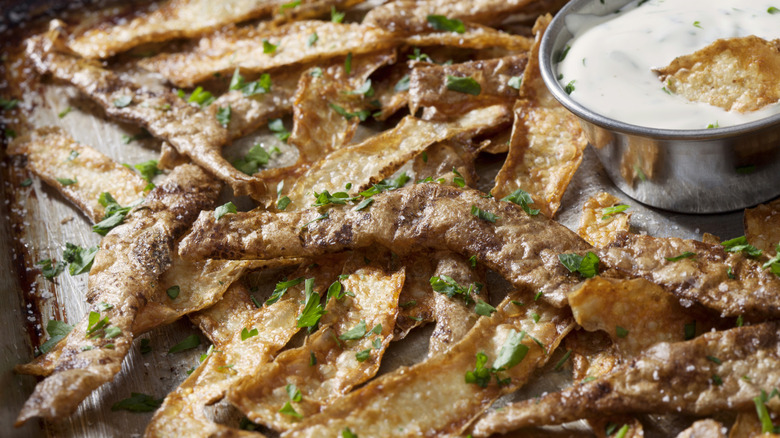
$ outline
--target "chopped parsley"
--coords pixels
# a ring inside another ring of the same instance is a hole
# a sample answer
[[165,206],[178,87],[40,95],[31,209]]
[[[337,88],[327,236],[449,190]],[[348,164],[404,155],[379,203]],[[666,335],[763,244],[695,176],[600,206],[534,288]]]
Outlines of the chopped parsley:
[[332,103],[328,103],[329,106],[340,115],[347,119],[347,120],[351,120],[352,118],[357,117],[361,122],[367,120],[371,113],[369,110],[359,110],[355,112],[349,112],[344,108],[336,104]]
[[252,175],[258,172],[263,167],[267,165],[271,158],[271,153],[279,153],[278,148],[274,148],[269,154],[260,144],[256,144],[251,147],[244,157],[239,158],[232,163],[235,168],[248,175]]
[[152,396],[145,394],[132,392],[130,397],[113,404],[110,409],[113,411],[126,410],[132,412],[153,412],[161,406],[163,399],[157,399]]
[[477,299],[475,309],[475,313],[476,313],[482,316],[490,316],[498,310],[488,303],[482,300]]
[[307,40],[307,46],[311,47],[313,45],[319,40],[318,35],[316,32],[312,32],[314,33],[310,34]]
[[180,286],[176,285],[174,285],[167,289],[166,292],[167,296],[171,299],[175,299],[179,296],[180,292]]
[[366,320],[362,320],[356,326],[340,335],[339,338],[341,340],[357,340],[362,338],[366,335],[367,331]]
[[521,189],[517,189],[511,194],[501,199],[501,201],[505,201],[514,203],[521,206],[522,209],[528,214],[534,216],[539,214],[540,210],[538,209],[531,209],[529,205],[534,203],[533,199],[530,194]]
[[778,7],[771,6],[767,9],[767,13],[771,14],[775,14],[780,13],[780,9],[776,8]]
[[696,253],[688,251],[686,251],[681,254],[676,256],[670,257],[665,257],[666,260],[672,262],[676,262],[684,259],[696,257]]
[[394,89],[397,92],[399,92],[407,90],[410,88],[410,77],[407,73],[407,75],[405,75],[395,84]]
[[215,219],[218,220],[224,216],[228,214],[233,214],[237,213],[237,207],[230,201],[216,208],[213,214]]
[[352,60],[353,56],[352,52],[348,52],[345,59],[344,66],[345,72],[347,75],[351,74],[352,68]]
[[323,305],[320,302],[320,295],[316,292],[313,291],[314,278],[309,278],[304,281],[305,287],[305,294],[304,307],[297,319],[297,327],[301,328],[306,327],[310,330],[318,324],[321,318],[326,312]]
[[269,41],[267,39],[263,39],[262,43],[263,45],[263,53],[266,54],[275,54],[276,51],[278,46],[273,44]]
[[331,22],[336,23],[342,23],[345,16],[345,12],[340,12],[336,10],[335,6],[331,6]]
[[598,274],[599,258],[595,253],[589,251],[584,257],[577,254],[560,254],[558,257],[560,262],[572,273],[577,272],[584,278],[591,278]]
[[748,244],[747,240],[745,236],[739,237],[722,242],[722,246],[724,247],[726,251],[736,253],[742,252],[744,254],[749,257],[756,258],[761,256],[762,250],[757,248],[752,245]]
[[151,137],[151,135],[148,131],[144,130],[138,134],[132,136],[125,134],[122,135],[122,140],[124,144],[128,144],[135,141],[140,140]]
[[370,357],[371,349],[367,349],[356,353],[356,360],[360,362],[364,362],[365,361]]
[[471,77],[458,77],[450,75],[447,75],[446,80],[446,86],[449,90],[476,96],[481,93],[481,86],[476,80]]
[[631,206],[623,204],[605,208],[601,211],[603,212],[602,220],[608,220],[612,215],[623,212]]
[[475,301],[471,298],[471,293],[479,294],[483,286],[483,285],[477,282],[472,283],[467,289],[459,284],[453,278],[446,275],[432,276],[429,281],[434,291],[445,295],[449,298],[462,297],[466,304],[469,305]]
[[515,89],[519,90],[522,86],[523,76],[515,76],[511,78],[510,78],[507,84],[509,86]]
[[360,193],[360,196],[367,198],[369,198],[376,194],[386,191],[389,191],[397,189],[405,185],[409,181],[410,177],[404,172],[394,179],[385,179],[374,185],[370,188]]
[[287,291],[291,287],[299,284],[304,281],[304,277],[300,277],[292,280],[285,280],[276,284],[275,288],[272,294],[269,298],[265,303],[266,306],[276,303]]
[[77,275],[85,273],[89,271],[92,265],[94,258],[98,251],[98,247],[84,248],[70,243],[66,243],[66,247],[63,253],[63,260],[70,264],[69,269],[70,275]]
[[475,366],[474,370],[466,372],[465,378],[465,382],[476,384],[485,389],[493,376],[495,375],[498,385],[509,384],[509,379],[500,379],[498,373],[509,369],[520,363],[525,357],[529,349],[527,345],[521,344],[526,332],[518,332],[512,329],[507,336],[491,368],[486,367],[488,357],[484,352],[477,353]]
[[27,178],[21,182],[20,185],[22,187],[28,187],[32,185],[33,181],[31,178]]
[[65,263],[58,263],[49,259],[44,259],[37,262],[35,264],[41,266],[42,275],[47,279],[52,279],[56,277],[63,272],[64,268],[68,265]]
[[708,355],[708,356],[705,357],[710,361],[718,365],[722,365],[722,361],[718,358],[717,357]]
[[575,80],[573,80],[566,84],[566,86],[564,87],[564,91],[567,93],[565,94],[571,94],[574,90],[575,92]]
[[299,419],[303,418],[303,415],[297,412],[293,407],[289,401],[288,400],[285,404],[278,412],[282,414],[294,417]]
[[7,99],[0,97],[0,109],[5,110],[10,110],[15,108],[18,106],[19,100],[17,99]]
[[283,196],[278,199],[277,204],[277,209],[280,210],[284,210],[288,207],[291,202],[290,198],[287,196]]
[[39,352],[42,354],[48,353],[57,343],[68,335],[73,328],[73,326],[62,321],[54,320],[49,320],[46,327],[46,331],[49,335],[49,339],[39,346]]
[[295,384],[288,384],[285,388],[286,391],[290,400],[291,401],[296,402],[300,402],[302,399],[302,395],[300,391]]
[[[211,104],[215,99],[211,92],[206,91],[199,85],[186,99],[187,103],[196,104],[202,108],[207,106]],[[179,95],[183,98],[185,97],[184,93],[181,89]]]
[[78,183],[77,179],[63,178],[54,178],[63,186],[67,186],[72,185]]
[[561,369],[565,363],[569,358],[572,352],[572,350],[571,349],[567,349],[566,353],[564,355],[556,364],[554,368],[555,372]]
[[198,335],[194,334],[189,336],[169,349],[167,353],[176,353],[184,351],[195,348],[200,345],[200,339]]
[[264,94],[270,92],[271,88],[271,78],[268,73],[264,73],[255,81],[247,83],[244,78],[240,73],[237,67],[232,77],[229,87],[230,90],[240,90],[243,95],[249,97],[258,94]]
[[69,106],[65,108],[65,109],[58,113],[58,118],[62,119],[63,118],[72,111],[72,107]]
[[465,27],[462,21],[458,19],[450,19],[445,16],[441,15],[436,15],[432,14],[427,16],[427,21],[433,29],[441,31],[450,31],[462,34],[465,32]]
[[619,338],[624,338],[628,336],[629,332],[628,330],[620,326],[616,326],[615,332],[616,330],[616,336]]
[[219,107],[216,113],[216,118],[218,122],[222,126],[226,128],[229,124],[231,119],[231,106],[229,105],[226,107]]
[[249,338],[256,336],[260,333],[259,332],[257,328],[253,328],[250,330],[246,329],[248,328],[243,328],[240,334],[241,340],[244,341]]
[[359,211],[364,209],[371,205],[374,201],[374,199],[372,198],[364,198],[353,210],[355,211]]
[[151,342],[149,338],[142,338],[140,341],[140,345],[139,350],[141,354],[146,354],[151,352],[152,350],[150,343]]
[[684,339],[686,340],[690,340],[694,338],[696,334],[696,321],[692,321],[692,322],[684,325]]
[[129,206],[123,207],[115,200],[111,194],[107,192],[100,193],[98,200],[99,204],[106,208],[103,219],[92,227],[93,231],[103,236],[104,236],[111,230],[122,223],[129,212],[137,203]]
[[301,227],[301,231],[308,229],[308,226],[313,223],[316,222],[326,219],[329,217],[329,212],[326,211],[325,213],[313,219],[306,223]]
[[316,207],[320,207],[332,205],[344,205],[348,202],[355,200],[356,198],[351,197],[345,192],[337,192],[331,195],[327,190],[320,193],[314,192],[315,202],[310,206]]
[[301,4],[301,0],[293,0],[293,1],[286,3],[282,4],[280,7],[279,11],[280,13],[284,13],[284,11],[288,9],[292,9],[300,5]]
[[362,86],[354,90],[341,92],[345,94],[356,95],[363,95],[367,97],[371,97],[374,96],[375,92],[374,88],[373,88],[371,79],[367,79]]
[[500,217],[490,212],[482,210],[475,205],[471,205],[471,215],[472,215],[482,220],[489,221],[487,222],[495,223]]
[[350,427],[345,427],[341,432],[341,438],[358,438],[358,435],[351,431]]
[[571,48],[571,46],[570,45],[566,45],[566,47],[559,52],[557,57],[556,58],[556,63],[560,63],[561,62],[565,59],[569,52]]

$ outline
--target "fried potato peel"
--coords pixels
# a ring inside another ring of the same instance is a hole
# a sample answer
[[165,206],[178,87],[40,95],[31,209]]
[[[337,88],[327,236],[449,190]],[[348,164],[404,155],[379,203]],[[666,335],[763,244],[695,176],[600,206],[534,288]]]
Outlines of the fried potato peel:
[[[93,223],[101,222],[105,215],[105,207],[98,202],[101,193],[109,192],[120,205],[128,206],[144,197],[144,190],[147,184],[138,174],[92,148],[76,141],[59,127],[46,127],[37,129],[25,137],[18,139],[10,145],[7,151],[9,155],[23,155],[26,159],[26,168],[63,194],[90,218]],[[57,179],[74,181],[75,183],[65,185]]]
[[[405,275],[403,268],[394,272],[386,272],[382,267],[366,264],[361,253],[349,260],[343,274],[349,277],[340,280],[343,290],[352,292],[354,297],[346,296],[341,299],[331,298],[326,307],[327,313],[322,317],[320,330],[309,336],[303,346],[280,353],[273,362],[256,373],[245,377],[229,390],[228,399],[254,422],[264,424],[276,430],[286,430],[298,423],[297,417],[280,412],[288,401],[297,414],[307,417],[317,413],[357,385],[376,375],[382,357],[392,338],[398,310],[398,297],[403,287]],[[300,399],[291,400],[286,388],[292,384],[300,393]]]
[[685,339],[685,326],[691,322],[691,313],[680,305],[677,299],[661,287],[644,279],[620,280],[595,277],[584,282],[582,287],[568,296],[574,319],[587,331],[602,330],[607,333],[625,357],[634,357],[647,348],[660,342],[677,342]]
[[522,97],[515,105],[514,110],[515,120],[510,141],[509,153],[503,166],[496,177],[495,186],[491,192],[494,196],[501,198],[508,195],[517,189],[522,189],[530,194],[535,202],[534,208],[538,208],[549,217],[553,217],[559,207],[565,190],[581,162],[587,139],[579,124],[578,119],[555,100],[544,85],[539,68],[539,47],[541,36],[552,18],[548,15],[538,19],[535,27],[536,39],[528,61],[520,91]]
[[725,438],[726,436],[725,432],[726,428],[721,423],[711,419],[695,421],[691,426],[677,435],[677,438]]
[[645,278],[667,289],[685,302],[698,303],[725,316],[740,316],[760,318],[780,316],[780,277],[763,268],[761,261],[751,259],[740,253],[727,252],[724,247],[691,240],[672,238],[663,239],[621,232],[613,243],[599,251],[601,260],[621,272]]
[[[283,17],[289,11],[281,6],[290,3],[286,0],[231,0],[216,2],[205,0],[174,0],[156,9],[141,13],[125,23],[107,27],[97,27],[71,37],[68,42],[68,47],[85,58],[105,58],[145,43],[163,41],[178,38],[199,36],[221,26],[279,12]],[[330,7],[346,4],[354,4],[359,1],[300,0],[295,9],[294,16],[309,16],[328,11]]]
[[780,369],[776,352],[780,344],[777,322],[770,322],[756,325],[706,333],[690,341],[658,344],[608,375],[541,398],[516,403],[490,413],[479,420],[474,427],[474,436],[486,437],[493,433],[501,433],[532,425],[559,424],[582,418],[595,417],[609,413],[676,412],[697,415],[709,415],[723,410],[748,409],[753,406],[753,398],[759,395],[760,390],[774,387],[780,378]]
[[[468,257],[476,256],[477,261],[499,273],[518,288],[529,288],[540,293],[544,300],[561,307],[566,301],[566,294],[580,283],[579,277],[571,273],[558,261],[558,254],[588,251],[591,247],[568,229],[542,216],[529,216],[517,205],[488,198],[473,190],[463,190],[431,183],[422,183],[377,195],[369,209],[358,211],[346,206],[330,208],[325,219],[318,210],[275,213],[251,212],[228,215],[217,221],[211,212],[203,212],[190,233],[180,243],[180,254],[186,259],[265,259],[289,256],[311,256],[380,244],[399,254],[407,254],[425,248],[452,251]],[[495,223],[477,218],[471,213],[474,207],[499,216]]]
[[[139,65],[149,70],[159,72],[176,86],[189,87],[212,77],[215,73],[230,74],[237,66],[243,71],[259,73],[283,66],[311,62],[350,54],[354,55],[378,51],[398,45],[397,38],[380,29],[354,24],[345,24],[311,20],[290,23],[277,28],[237,29],[204,37],[187,51],[162,54],[139,61]],[[312,34],[318,34],[318,40],[313,44],[306,43]],[[276,46],[270,53],[267,47],[267,43]]]
[[87,299],[93,310],[78,323],[66,338],[52,374],[40,383],[25,404],[17,419],[17,426],[34,417],[55,418],[72,413],[78,405],[90,392],[111,379],[119,370],[133,340],[133,324],[138,312],[153,294],[160,275],[170,266],[174,248],[174,239],[189,226],[196,212],[212,206],[221,187],[197,166],[185,165],[176,169],[165,182],[150,192],[143,204],[131,211],[125,223],[111,230],[102,241],[90,273]]
[[[536,301],[519,307],[509,297],[498,306],[498,311],[489,317],[482,317],[463,339],[446,352],[429,358],[418,364],[381,376],[342,398],[340,402],[325,409],[319,414],[305,419],[297,426],[281,436],[309,437],[334,436],[346,427],[359,436],[422,436],[455,435],[462,433],[475,417],[501,395],[511,392],[524,384],[534,370],[546,362],[550,354],[573,325],[568,312]],[[521,344],[529,349],[523,359],[516,365],[500,373],[501,379],[511,379],[502,386],[492,380],[483,388],[476,384],[463,381],[465,373],[474,369],[477,353],[485,353],[491,365],[496,359],[507,337],[518,332],[526,332]],[[425,410],[420,410],[418,401],[421,394],[427,394]],[[533,323],[532,312],[540,316],[538,322]]]
[[[352,183],[351,193],[357,194],[392,174],[406,162],[422,152],[431,144],[457,136],[472,136],[508,120],[508,113],[503,106],[498,105],[472,111],[450,122],[425,121],[411,116],[405,116],[395,127],[367,139],[361,143],[336,150],[311,167],[295,184],[287,195],[292,202],[291,208],[301,208],[307,206],[309,200],[313,200],[313,192],[321,192],[325,190],[338,191],[348,183]],[[344,166],[344,163],[360,163],[360,165]]]
[[610,208],[620,205],[628,207],[621,203],[620,199],[606,192],[600,192],[594,197],[589,198],[584,204],[578,234],[589,243],[597,247],[603,247],[614,241],[620,231],[628,232],[630,227],[630,222],[631,212],[627,213],[623,211],[610,210]]
[[727,111],[746,112],[755,111],[780,100],[780,86],[776,79],[780,74],[780,40],[768,41],[753,35],[748,36],[720,39],[689,55],[677,57],[668,66],[654,70],[669,91],[694,102],[700,102],[719,107]]
[[[55,42],[46,37],[38,36],[28,40],[27,54],[41,74],[49,73],[56,78],[70,83],[101,106],[109,116],[141,124],[153,135],[168,142],[181,153],[187,156],[220,179],[229,183],[237,195],[261,196],[265,189],[262,183],[242,173],[229,164],[221,155],[221,147],[229,140],[227,130],[219,124],[215,116],[191,105],[171,92],[154,92],[121,79],[118,75],[91,62],[54,51]],[[116,105],[129,99],[128,105]]]
[[776,255],[776,247],[780,242],[780,199],[768,203],[759,205],[753,208],[746,209],[744,215],[744,222],[745,236],[750,243],[770,256]]
[[474,23],[489,24],[502,21],[507,15],[520,12],[527,7],[533,4],[534,0],[480,0],[465,2],[455,2],[444,0],[425,0],[421,1],[401,0],[386,3],[371,10],[364,18],[363,24],[379,27],[388,31],[401,34],[416,34],[430,32],[434,29],[426,18],[430,15],[442,15],[450,19],[457,19]]
[[[301,301],[304,297],[304,283],[291,286],[275,303],[256,307],[244,287],[237,284],[228,291],[223,299],[210,308],[194,314],[192,319],[214,343],[214,349],[185,381],[175,390],[168,395],[148,426],[145,433],[145,437],[167,437],[175,435],[205,437],[218,433],[239,434],[239,430],[218,424],[207,418],[203,410],[205,406],[222,398],[228,389],[243,377],[256,373],[264,366],[273,360],[273,355],[283,348],[300,329],[296,321],[301,308]],[[315,288],[322,289],[336,279],[344,264],[344,257],[337,256],[318,266],[301,267],[292,274],[293,278],[303,277],[315,279]],[[243,338],[241,334],[244,329],[248,331],[257,328],[257,335]]]
[[[434,107],[441,113],[447,115],[457,115],[478,107],[501,103],[511,104],[518,96],[518,91],[508,84],[513,77],[521,77],[527,63],[527,57],[524,53],[517,55],[487,60],[481,60],[444,66],[436,65],[413,68],[410,77],[409,100],[410,114],[416,114],[419,107]],[[479,87],[476,95],[452,89],[452,77],[463,78],[471,78]]]

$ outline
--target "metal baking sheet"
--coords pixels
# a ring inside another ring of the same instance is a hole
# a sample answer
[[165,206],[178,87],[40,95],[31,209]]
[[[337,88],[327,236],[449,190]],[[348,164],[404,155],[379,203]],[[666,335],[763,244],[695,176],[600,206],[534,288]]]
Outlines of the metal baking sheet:
[[[4,214],[0,215],[0,286],[3,292],[0,296],[0,347],[0,392],[3,401],[0,416],[1,435],[11,437],[80,437],[141,436],[152,414],[111,412],[111,405],[137,391],[163,397],[185,378],[209,343],[203,342],[199,348],[175,355],[166,353],[170,347],[197,330],[185,319],[142,336],[151,339],[153,352],[143,355],[134,347],[116,378],[96,391],[83,402],[75,414],[57,423],[32,421],[20,430],[12,427],[14,419],[35,385],[35,378],[13,374],[14,364],[29,361],[42,333],[41,325],[50,319],[63,319],[72,323],[79,320],[87,311],[84,299],[88,276],[60,275],[54,282],[44,279],[34,265],[38,259],[59,258],[65,242],[93,246],[99,243],[99,236],[92,232],[89,221],[58,193],[34,178],[32,186],[22,189],[11,182],[26,178],[4,157],[3,166],[3,206]],[[706,232],[727,238],[743,235],[742,212],[713,215],[685,215],[649,208],[631,200],[614,186],[592,150],[587,149],[581,166],[567,190],[556,219],[571,229],[577,229],[582,205],[587,198],[601,191],[609,192],[631,204],[633,231],[664,237],[700,238]],[[34,108],[32,121],[35,126],[53,125],[61,126],[79,141],[92,146],[122,163],[138,163],[158,156],[159,142],[152,139],[125,145],[121,135],[136,135],[140,128],[107,120],[100,110],[68,86],[47,85],[38,90],[33,90],[24,97]],[[381,372],[418,361],[423,351],[426,331],[422,331],[408,347],[390,349]],[[477,163],[481,178],[478,188],[488,191],[502,162],[503,156],[481,156]],[[531,395],[566,383],[549,381],[534,384],[520,393]],[[57,114],[70,105],[73,110],[61,119]]]

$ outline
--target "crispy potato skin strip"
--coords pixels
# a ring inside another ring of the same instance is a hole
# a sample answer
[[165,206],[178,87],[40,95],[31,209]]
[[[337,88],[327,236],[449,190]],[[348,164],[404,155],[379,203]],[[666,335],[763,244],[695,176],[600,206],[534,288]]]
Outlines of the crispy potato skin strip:
[[[21,137],[13,142],[8,149],[9,155],[23,155],[26,159],[26,167],[49,185],[54,187],[88,216],[93,223],[100,222],[104,218],[105,208],[97,201],[101,193],[108,192],[123,206],[128,205],[142,198],[147,184],[138,174],[92,148],[77,142],[59,127],[45,127],[34,130],[29,136]],[[57,178],[75,179],[78,183],[65,186],[58,182]],[[69,159],[73,152],[78,154],[75,158]]]
[[308,162],[313,162],[323,157],[328,152],[346,145],[353,137],[360,121],[358,117],[354,116],[348,119],[335,111],[330,105],[335,104],[345,109],[349,114],[369,107],[369,98],[351,93],[363,85],[371,74],[381,66],[395,61],[395,49],[373,54],[366,54],[352,59],[351,73],[347,74],[344,68],[345,59],[340,58],[325,68],[321,68],[322,74],[316,77],[310,69],[301,75],[293,106],[294,127],[288,142],[297,146],[301,152],[301,157]]
[[[312,167],[302,178],[298,180],[287,195],[292,201],[290,209],[308,206],[314,192],[322,192],[323,190],[338,191],[348,183],[352,183],[353,187],[349,193],[357,194],[392,174],[406,162],[422,152],[431,144],[457,136],[470,137],[480,133],[485,126],[490,127],[509,121],[507,111],[503,106],[497,105],[491,107],[475,110],[451,122],[442,122],[426,121],[410,116],[405,117],[396,127],[369,138],[361,143],[336,150]],[[360,163],[345,167],[344,163]]]
[[[527,55],[522,54],[487,60],[481,60],[447,66],[433,65],[413,69],[410,77],[409,100],[410,114],[416,114],[419,107],[435,107],[441,114],[452,115],[462,114],[474,108],[503,102],[512,103],[518,96],[518,91],[508,85],[509,80],[516,76],[522,76],[528,61]],[[475,80],[480,86],[479,95],[475,96],[461,92],[450,90],[447,85],[449,76],[460,77],[469,77]]]
[[[85,58],[105,58],[145,43],[172,39],[198,36],[224,25],[276,13],[287,0],[225,0],[217,2],[206,0],[172,0],[159,8],[142,14],[123,24],[94,28],[73,37],[68,42],[68,47]],[[293,16],[309,16],[328,11],[331,6],[356,4],[360,1],[304,0],[296,7]]]
[[[301,402],[293,402],[292,407],[300,414],[307,417],[317,413],[324,407],[331,404],[355,386],[366,381],[376,374],[382,357],[392,338],[398,310],[398,297],[403,287],[405,275],[403,268],[395,272],[387,272],[379,266],[365,265],[362,255],[355,255],[345,268],[344,274],[350,276],[340,281],[345,289],[354,293],[355,297],[346,297],[338,301],[331,299],[328,303],[328,312],[321,320],[322,328],[307,339],[306,343],[301,347],[283,352],[277,356],[273,363],[254,374],[243,379],[228,392],[228,399],[254,422],[264,424],[276,430],[287,430],[297,423],[296,418],[278,412],[290,399],[285,389],[288,384],[294,384],[302,394]],[[340,336],[362,322],[366,323],[366,336],[356,340],[338,340]],[[356,353],[370,350],[369,359],[358,362]],[[375,339],[381,340],[381,349],[375,350],[372,345]],[[369,332],[379,324],[382,328],[378,335]],[[316,364],[309,363],[312,352],[316,358]]]
[[[109,116],[143,125],[151,134],[167,141],[181,153],[186,155],[220,179],[229,183],[237,195],[261,196],[265,189],[263,184],[235,169],[221,155],[221,148],[228,140],[227,130],[220,125],[212,113],[195,108],[171,92],[156,93],[123,80],[114,73],[88,61],[54,51],[54,42],[47,37],[37,36],[28,40],[27,54],[33,61],[39,73],[52,75],[56,78],[70,83],[101,106]],[[133,102],[121,108],[114,103],[117,99],[131,97]]]
[[776,247],[780,242],[780,199],[766,204],[762,204],[754,208],[745,210],[744,217],[744,225],[746,237],[751,244],[762,250],[768,255],[773,256],[776,252]]
[[[493,433],[501,433],[531,425],[558,424],[582,418],[599,416],[608,413],[676,412],[697,415],[709,415],[723,410],[748,409],[753,406],[753,397],[759,395],[760,389],[774,387],[780,379],[780,369],[777,353],[780,343],[777,321],[723,331],[705,333],[692,341],[658,344],[609,375],[538,399],[529,400],[509,405],[480,419],[474,429],[474,436],[486,437]],[[724,382],[720,386],[713,383],[714,374]],[[707,356],[717,358],[720,364],[714,362]],[[749,376],[750,382],[743,380],[741,376]]]
[[[685,326],[691,319],[690,313],[680,305],[678,299],[661,287],[644,279],[620,280],[595,277],[585,281],[581,288],[570,294],[568,298],[575,321],[588,331],[602,330],[608,333],[623,355],[629,357],[635,356],[645,349],[660,342],[675,342],[684,340]],[[627,334],[622,336],[617,333],[618,327],[627,330]]]
[[[761,267],[763,263],[746,257],[740,253],[728,253],[722,246],[712,245],[697,241],[674,238],[665,239],[622,232],[613,243],[599,251],[601,260],[621,272],[642,277],[664,287],[680,298],[692,302],[697,302],[710,309],[720,312],[722,316],[740,316],[762,318],[775,318],[780,316],[780,277]],[[665,259],[679,256],[686,252],[691,252],[697,255],[676,261]],[[735,278],[729,278],[728,271],[730,267]]]
[[406,275],[403,289],[399,297],[399,313],[396,320],[394,340],[397,341],[405,338],[412,329],[434,321],[434,314],[435,298],[432,292],[429,280],[435,271],[436,265],[432,252],[408,256],[402,259],[402,264],[406,266]]
[[614,240],[620,231],[628,232],[630,227],[630,221],[631,213],[623,212],[613,214],[606,216],[603,209],[611,207],[622,203],[620,199],[606,192],[601,192],[594,197],[589,198],[584,204],[578,234],[589,243],[597,247],[602,247],[606,246]]
[[363,23],[393,32],[404,34],[414,34],[430,32],[434,30],[427,21],[427,16],[431,14],[443,15],[451,19],[455,18],[470,22],[486,24],[502,21],[508,15],[521,11],[525,8],[533,5],[534,0],[479,0],[463,2],[454,2],[446,0],[424,0],[420,1],[408,0],[400,0],[387,3],[373,9],[365,16]]
[[571,351],[572,377],[576,384],[589,377],[600,377],[608,374],[622,362],[622,357],[617,350],[617,348],[606,333],[601,331],[589,332],[582,329],[578,329],[567,336],[564,342],[565,347]]
[[[474,310],[474,305],[466,306],[464,300],[459,297],[448,298],[445,294],[431,292],[434,296],[434,318],[437,323],[429,341],[428,357],[443,353],[463,338],[470,330],[480,317]],[[484,277],[484,269],[477,270],[471,267],[470,263],[465,257],[452,253],[439,253],[435,255],[439,262],[433,275],[438,276],[447,275],[463,287],[467,288],[474,283],[486,284]],[[479,299],[489,303],[489,297],[487,288],[483,287],[479,294],[471,294],[471,300]]]
[[[86,316],[79,322],[65,339],[53,373],[38,385],[24,406],[17,420],[18,425],[33,417],[55,418],[69,415],[90,392],[111,379],[119,370],[133,339],[133,324],[138,312],[153,294],[160,275],[170,266],[174,249],[174,239],[188,227],[198,211],[212,207],[221,186],[197,166],[185,165],[176,169],[165,182],[150,192],[143,204],[132,211],[124,223],[110,231],[102,241],[90,272],[87,299],[95,309],[99,303],[106,303],[114,307],[99,313],[108,319],[110,325],[122,331],[110,340],[102,336],[89,336],[86,332],[90,322]],[[81,350],[85,346],[91,346],[91,350]],[[114,344],[113,348],[106,348],[106,344]]]
[[[329,218],[307,223],[322,215],[316,210],[281,213],[247,212],[226,216],[215,222],[212,212],[203,212],[190,233],[180,244],[180,254],[187,259],[215,258],[220,259],[264,259],[287,256],[311,256],[353,248],[369,247],[379,243],[399,254],[406,254],[426,248],[452,251],[468,257],[476,255],[478,261],[501,274],[518,288],[529,288],[542,293],[545,300],[560,306],[565,304],[565,295],[580,283],[580,279],[559,263],[558,254],[571,252],[586,253],[591,247],[568,229],[542,216],[528,216],[518,205],[482,197],[480,192],[430,184],[417,184],[374,196],[375,202],[367,210],[355,211],[350,207],[329,209]],[[501,217],[494,223],[479,219],[471,214],[472,205]]]
[[509,51],[525,52],[531,49],[534,39],[523,36],[511,34],[496,30],[492,28],[471,23],[465,24],[465,32],[461,34],[453,32],[438,32],[413,35],[406,38],[405,41],[409,46],[453,46],[461,48],[484,49],[499,47]]
[[[216,73],[229,74],[238,66],[244,71],[257,73],[288,65],[311,62],[346,55],[350,52],[354,55],[381,50],[396,46],[399,42],[396,37],[380,29],[354,24],[346,24],[318,21],[301,21],[269,29],[241,29],[206,36],[186,51],[159,55],[139,61],[139,65],[149,70],[159,72],[177,86],[190,87],[211,77]],[[277,46],[275,53],[264,53],[264,39]],[[318,41],[311,45],[307,43],[309,36],[314,33],[318,35]]]
[[776,78],[780,75],[780,40],[768,41],[753,35],[744,37],[719,39],[706,47],[691,54],[675,58],[668,66],[655,70],[661,82],[672,92],[694,102],[701,102],[721,108],[727,111],[746,112],[755,111],[780,100],[780,86]]
[[[145,437],[160,437],[181,436],[204,437],[222,434],[228,436],[239,435],[241,431],[214,423],[202,412],[205,406],[222,398],[227,390],[243,377],[256,373],[264,366],[273,360],[273,355],[286,345],[295,333],[299,331],[296,321],[303,297],[303,283],[292,287],[276,303],[256,308],[244,287],[236,282],[226,293],[223,299],[210,308],[194,314],[192,319],[214,343],[214,350],[198,368],[175,390],[168,395],[148,426],[145,433]],[[315,289],[325,289],[342,270],[345,258],[339,255],[315,267],[300,267],[290,278],[315,277]],[[241,331],[245,329],[258,328],[258,335],[241,340]]]
[[582,161],[583,151],[587,144],[587,139],[579,124],[578,119],[556,101],[548,91],[541,78],[538,61],[540,40],[551,18],[549,15],[539,18],[535,26],[536,40],[528,61],[521,88],[521,94],[524,98],[517,101],[514,109],[515,119],[507,159],[496,177],[496,184],[491,194],[501,199],[519,188],[531,194],[535,202],[534,208],[538,208],[549,217],[553,217],[559,207],[566,188]]
[[[482,317],[464,338],[445,353],[433,356],[418,364],[382,376],[342,398],[340,402],[327,408],[319,414],[305,419],[300,425],[282,436],[309,437],[334,436],[347,426],[359,436],[443,436],[458,435],[485,409],[500,395],[514,391],[525,383],[537,367],[544,364],[565,334],[571,330],[573,324],[566,310],[553,308],[537,301],[523,306],[512,304],[508,298],[498,306],[498,311],[490,317]],[[524,330],[545,345],[545,351],[526,335],[522,343],[530,348],[528,353],[519,364],[501,374],[512,379],[507,386],[498,386],[493,379],[485,389],[464,381],[464,373],[474,369],[476,354],[483,351],[488,357],[488,365],[493,363],[507,335],[512,329],[518,331]],[[420,394],[427,394],[425,409],[421,409],[419,403]],[[535,325],[531,317],[532,312],[541,316],[539,322]]]

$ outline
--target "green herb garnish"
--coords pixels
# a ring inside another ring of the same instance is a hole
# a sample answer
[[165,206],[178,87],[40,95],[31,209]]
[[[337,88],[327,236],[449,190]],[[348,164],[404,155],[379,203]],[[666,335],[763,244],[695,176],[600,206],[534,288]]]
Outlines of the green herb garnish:
[[450,75],[447,75],[446,82],[446,86],[449,90],[476,96],[481,93],[481,86],[476,80],[471,77],[458,77]]

